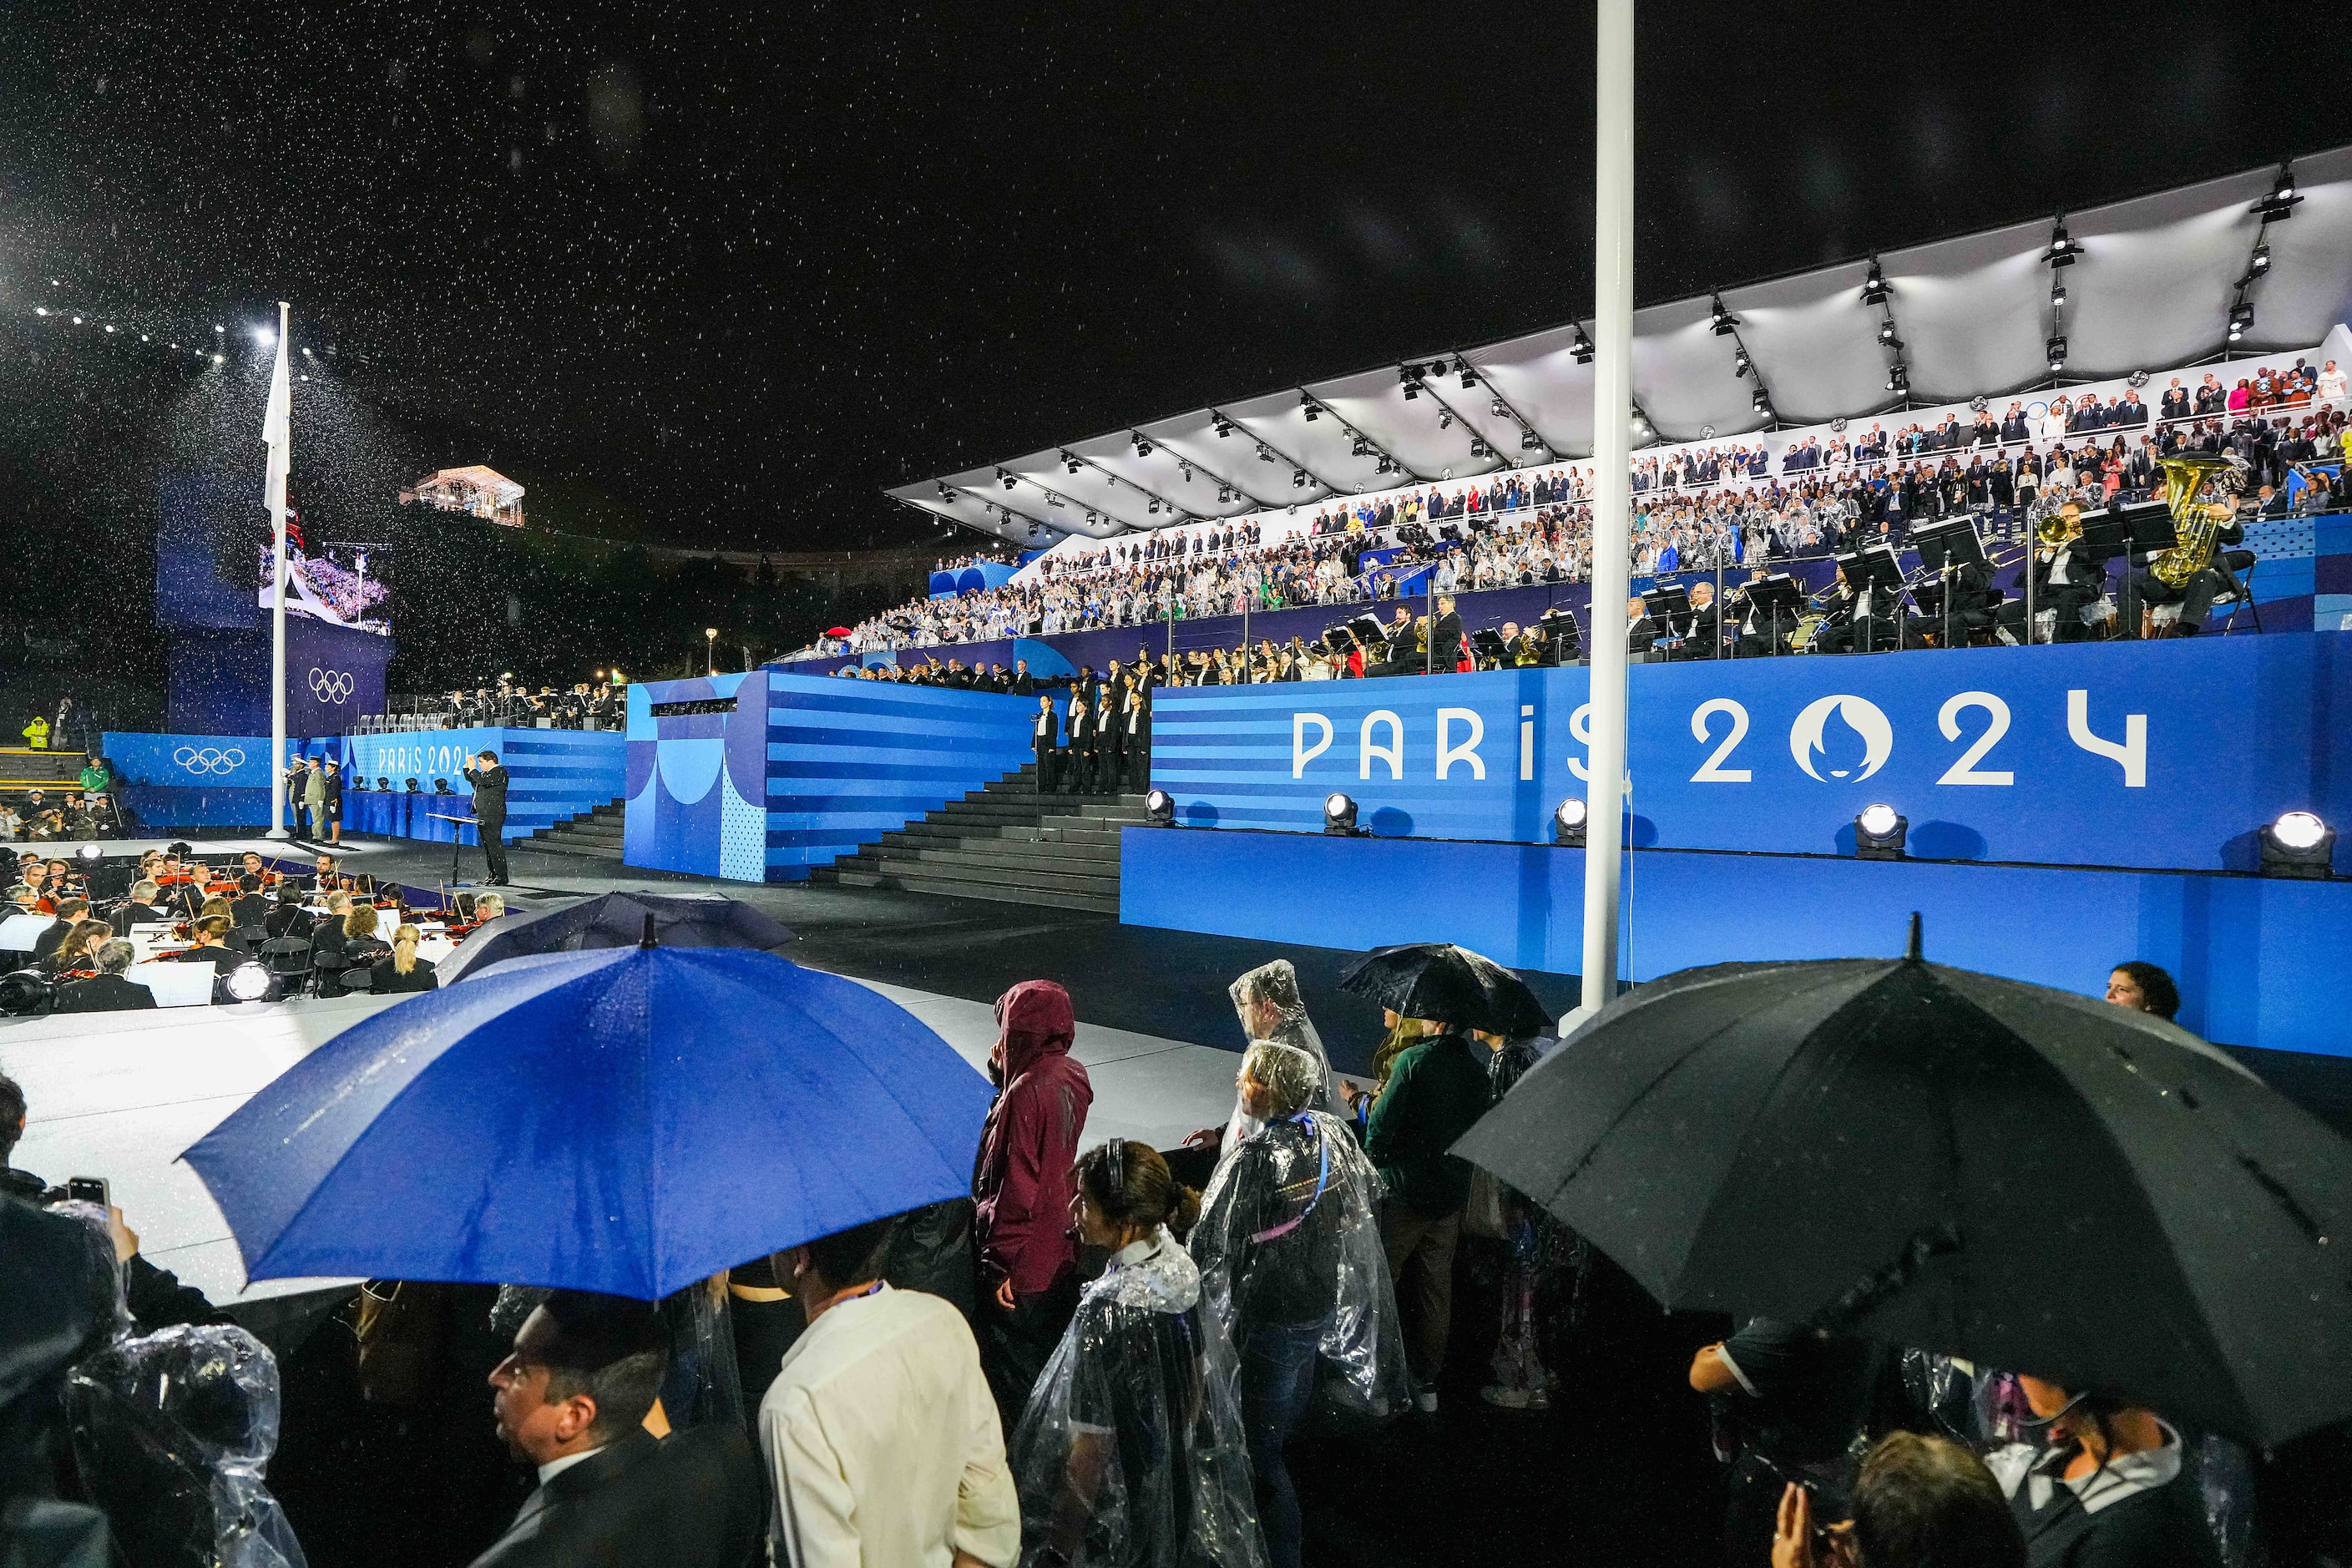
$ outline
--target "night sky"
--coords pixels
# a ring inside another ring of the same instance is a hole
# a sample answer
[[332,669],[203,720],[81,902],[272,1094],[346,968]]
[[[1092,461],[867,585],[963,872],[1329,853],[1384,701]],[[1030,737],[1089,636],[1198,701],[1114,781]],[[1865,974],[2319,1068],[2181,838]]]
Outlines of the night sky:
[[[113,402],[194,467],[218,443],[258,470],[256,325],[289,297],[320,378],[298,392],[297,486],[375,497],[431,467],[487,458],[531,487],[534,522],[585,532],[630,528],[677,543],[795,549],[908,542],[934,535],[879,488],[1284,384],[1538,328],[1591,309],[1591,12],[1573,6],[942,7],[466,6],[377,1],[260,9],[12,5],[0,70],[0,385],[12,404]],[[1651,7],[1641,28],[1638,296],[1647,301],[2232,171],[2352,140],[2344,30],[2310,7]],[[196,395],[143,403],[127,346],[47,343],[24,319],[46,298],[167,341],[226,326],[229,363]]]

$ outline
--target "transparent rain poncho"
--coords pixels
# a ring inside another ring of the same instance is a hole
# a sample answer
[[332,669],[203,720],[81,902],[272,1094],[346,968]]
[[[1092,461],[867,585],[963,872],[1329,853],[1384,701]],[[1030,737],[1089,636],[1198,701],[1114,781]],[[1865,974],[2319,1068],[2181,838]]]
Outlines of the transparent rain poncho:
[[1086,1288],[1072,1321],[1037,1384],[1007,1451],[1023,1510],[1023,1568],[1062,1562],[1139,1568],[1259,1568],[1265,1558],[1255,1515],[1252,1474],[1235,1396],[1236,1356],[1222,1324],[1202,1301],[1201,1277],[1192,1259],[1163,1229],[1116,1255],[1103,1276]]
[[[1345,1109],[1334,1083],[1326,1050],[1299,995],[1295,967],[1288,960],[1277,959],[1236,977],[1228,989],[1245,1038],[1288,1046],[1314,1058],[1322,1089],[1311,1108],[1344,1115]],[[1237,1102],[1224,1131],[1226,1146],[1255,1133],[1265,1124],[1248,1114]],[[1279,1017],[1270,1027],[1256,1031],[1252,1028],[1252,1004],[1256,1003],[1275,1009]]]
[[1409,1393],[1400,1321],[1377,1216],[1381,1181],[1343,1121],[1323,1110],[1305,1110],[1272,1123],[1252,1137],[1227,1142],[1202,1200],[1202,1215],[1188,1242],[1200,1270],[1203,1295],[1227,1333],[1243,1344],[1256,1327],[1321,1328],[1318,1350],[1327,1375],[1353,1405],[1381,1412],[1402,1404]]
[[143,1337],[121,1338],[75,1365],[68,1377],[68,1400],[75,1457],[85,1487],[109,1517],[124,1560],[148,1568],[184,1563],[194,1568],[304,1568],[304,1555],[287,1520],[263,1481],[264,1468],[278,1442],[279,1375],[273,1354],[247,1331],[232,1326],[179,1325]]

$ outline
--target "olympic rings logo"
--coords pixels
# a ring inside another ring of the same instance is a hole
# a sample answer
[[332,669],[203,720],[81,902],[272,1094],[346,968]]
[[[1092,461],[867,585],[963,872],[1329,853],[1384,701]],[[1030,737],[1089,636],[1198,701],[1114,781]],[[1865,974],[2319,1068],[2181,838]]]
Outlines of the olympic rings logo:
[[309,686],[315,698],[337,705],[344,704],[352,695],[355,688],[354,678],[350,674],[312,667],[309,673]]
[[230,748],[225,751],[208,747],[182,746],[173,752],[173,762],[192,773],[226,775],[242,766],[246,761],[246,754],[239,748]]

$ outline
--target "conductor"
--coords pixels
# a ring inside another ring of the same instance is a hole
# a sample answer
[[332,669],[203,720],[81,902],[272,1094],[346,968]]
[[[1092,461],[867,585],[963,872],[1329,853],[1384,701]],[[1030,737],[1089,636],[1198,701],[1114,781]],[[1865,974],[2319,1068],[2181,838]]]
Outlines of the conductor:
[[484,751],[465,764],[462,771],[471,785],[481,846],[485,853],[488,884],[501,886],[509,884],[507,856],[503,835],[509,776],[494,751]]

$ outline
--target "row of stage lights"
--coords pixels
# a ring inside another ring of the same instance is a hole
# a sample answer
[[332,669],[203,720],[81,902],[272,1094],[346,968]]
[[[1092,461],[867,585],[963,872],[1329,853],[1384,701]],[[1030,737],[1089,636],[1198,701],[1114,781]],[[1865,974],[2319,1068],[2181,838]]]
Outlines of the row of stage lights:
[[[2336,831],[2312,812],[2287,811],[2259,831],[2261,875],[2300,879],[2331,879]],[[1873,860],[1904,860],[1909,821],[1890,804],[1872,803],[1854,816],[1854,858]],[[1584,796],[1570,795],[1560,802],[1552,817],[1552,843],[1562,847],[1584,847],[1589,809]],[[1344,792],[1332,792],[1324,802],[1324,833],[1342,837],[1368,836],[1368,830],[1358,826],[1359,804]],[[1155,788],[1145,796],[1147,824],[1155,826],[1174,826],[1175,803],[1167,791]]]
[[[101,336],[121,336],[127,340],[131,334],[114,323],[96,319],[92,314],[61,306],[36,305],[32,313],[37,318],[72,327],[96,327]],[[212,347],[203,347],[200,340],[185,344],[173,340],[163,344],[165,351],[187,355],[192,362],[207,362],[217,366],[226,363],[225,350],[227,329],[225,323],[215,322],[211,325]],[[275,329],[265,325],[251,329],[255,342],[265,349],[275,345],[277,335]],[[299,358],[315,363],[317,357],[308,346],[299,349]],[[152,333],[138,332],[137,342],[153,348]],[[61,279],[48,279],[52,289],[61,288]],[[310,375],[306,372],[299,378],[308,382]]]

